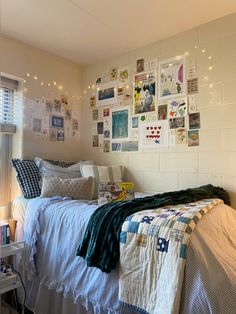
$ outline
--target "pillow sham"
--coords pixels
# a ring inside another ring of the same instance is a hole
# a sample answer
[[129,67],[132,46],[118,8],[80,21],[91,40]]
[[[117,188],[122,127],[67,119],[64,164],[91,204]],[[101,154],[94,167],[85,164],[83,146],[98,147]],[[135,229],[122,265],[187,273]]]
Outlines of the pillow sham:
[[62,167],[51,164],[51,163],[44,160],[42,160],[40,164],[40,168],[39,169],[42,176],[49,176],[65,178],[76,178],[81,177],[80,167],[80,163],[77,163],[71,166],[64,168],[66,167]]
[[94,198],[98,198],[98,186],[100,182],[122,182],[123,180],[123,173],[124,167],[122,166],[106,166],[86,165],[81,165],[81,173],[83,177],[87,177],[92,176],[94,179],[94,187],[93,196]]
[[76,199],[91,200],[93,195],[93,179],[92,177],[82,178],[66,178],[68,179],[63,178],[46,176],[47,177],[43,177],[42,182],[42,189],[41,196],[44,197],[60,196],[65,197],[70,197],[74,199]]
[[13,168],[14,167],[16,171],[16,177],[19,184],[24,197],[28,199],[33,198],[40,196],[41,192],[40,184],[41,176],[38,168],[34,160],[22,160],[17,158],[13,158],[10,162]]

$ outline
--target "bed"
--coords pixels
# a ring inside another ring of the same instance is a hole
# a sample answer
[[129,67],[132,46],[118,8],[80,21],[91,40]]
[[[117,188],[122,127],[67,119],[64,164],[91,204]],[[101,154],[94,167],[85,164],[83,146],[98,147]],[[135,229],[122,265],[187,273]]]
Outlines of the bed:
[[[78,314],[91,313],[100,314],[137,313],[139,312],[122,306],[119,302],[119,267],[108,274],[94,267],[88,267],[84,259],[75,255],[76,251],[91,216],[98,206],[94,201],[73,200],[65,198],[36,198],[24,203],[23,199],[17,200],[19,213],[14,209],[14,217],[24,225],[24,237],[28,247],[27,266],[27,306],[37,314]],[[179,313],[187,314],[208,313],[235,313],[236,301],[236,211],[222,202],[213,207],[203,219],[199,221],[195,230],[191,235],[187,253],[186,264],[181,295]],[[16,233],[20,238],[20,232]]]

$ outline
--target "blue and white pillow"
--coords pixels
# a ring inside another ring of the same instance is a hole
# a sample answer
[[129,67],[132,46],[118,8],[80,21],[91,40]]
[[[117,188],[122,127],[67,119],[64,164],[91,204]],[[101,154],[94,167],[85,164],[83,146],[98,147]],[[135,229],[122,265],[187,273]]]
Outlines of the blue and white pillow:
[[40,182],[41,178],[41,176],[38,168],[36,165],[35,161],[31,160],[24,160],[18,159],[14,158],[16,159],[11,159],[11,165],[15,168],[17,176],[16,176],[24,197],[28,199],[33,198],[40,196],[41,192]]

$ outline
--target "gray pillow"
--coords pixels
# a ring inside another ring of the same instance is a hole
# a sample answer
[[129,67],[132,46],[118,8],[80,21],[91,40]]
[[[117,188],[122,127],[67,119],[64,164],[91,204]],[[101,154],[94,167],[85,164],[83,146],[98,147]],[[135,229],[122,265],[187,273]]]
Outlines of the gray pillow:
[[40,167],[40,172],[43,177],[46,176],[58,177],[63,178],[77,178],[81,177],[80,167],[80,163],[77,163],[69,167],[65,168],[51,164],[51,163],[44,160],[42,160]]

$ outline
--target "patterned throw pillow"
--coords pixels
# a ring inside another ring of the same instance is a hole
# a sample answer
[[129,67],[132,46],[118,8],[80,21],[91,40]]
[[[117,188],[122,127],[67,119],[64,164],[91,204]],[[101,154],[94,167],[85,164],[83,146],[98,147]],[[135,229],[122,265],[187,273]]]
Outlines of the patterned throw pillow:
[[93,188],[93,179],[92,177],[84,178],[79,178],[67,179],[56,177],[52,177],[46,176],[48,177],[43,177],[42,189],[41,196],[44,197],[60,196],[65,197],[70,197],[74,199],[91,200],[93,195],[92,196]]
[[81,173],[83,177],[87,177],[92,176],[94,179],[94,189],[93,196],[94,198],[98,198],[98,187],[99,183],[104,182],[121,182],[123,181],[123,177],[124,167],[122,166],[106,166],[86,165],[82,165],[81,168]]
[[15,168],[17,177],[17,180],[23,193],[24,197],[28,199],[33,198],[40,196],[41,192],[40,185],[39,185],[41,178],[41,176],[38,168],[33,160],[32,160],[11,159],[11,165]]

